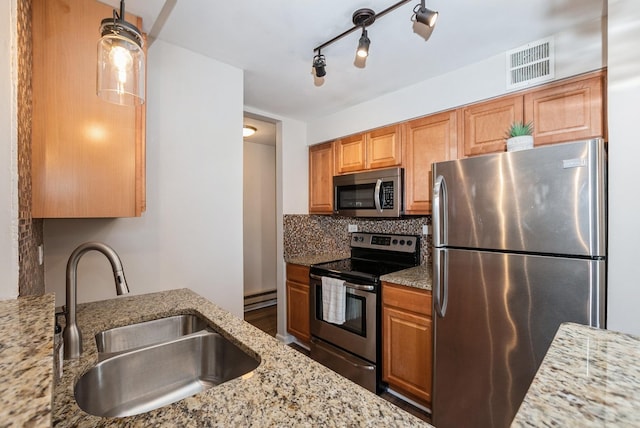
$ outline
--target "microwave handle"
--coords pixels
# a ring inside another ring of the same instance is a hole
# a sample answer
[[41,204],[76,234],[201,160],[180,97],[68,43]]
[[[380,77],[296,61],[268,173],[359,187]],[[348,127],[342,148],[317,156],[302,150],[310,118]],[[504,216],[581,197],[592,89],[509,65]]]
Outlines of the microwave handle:
[[383,212],[382,205],[380,191],[382,183],[382,179],[377,179],[377,180],[374,192],[374,200],[376,208],[379,212]]

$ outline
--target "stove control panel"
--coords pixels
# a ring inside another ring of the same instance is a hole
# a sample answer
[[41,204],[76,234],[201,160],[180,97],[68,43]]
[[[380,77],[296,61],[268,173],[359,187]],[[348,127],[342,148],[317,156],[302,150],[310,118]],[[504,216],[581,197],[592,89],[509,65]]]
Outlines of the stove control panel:
[[352,234],[351,243],[351,247],[364,248],[368,248],[384,250],[405,252],[410,253],[415,252],[418,244],[419,236],[415,235],[382,234],[358,232]]

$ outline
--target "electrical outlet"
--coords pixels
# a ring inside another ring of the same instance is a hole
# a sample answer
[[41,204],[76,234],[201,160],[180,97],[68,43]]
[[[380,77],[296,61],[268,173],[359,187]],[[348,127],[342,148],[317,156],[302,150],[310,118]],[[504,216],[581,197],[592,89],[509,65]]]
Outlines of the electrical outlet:
[[358,226],[355,224],[349,224],[348,227],[348,232],[352,233],[354,232],[358,232]]
[[431,233],[431,227],[428,225],[423,225],[422,227],[422,231],[423,235],[430,235]]

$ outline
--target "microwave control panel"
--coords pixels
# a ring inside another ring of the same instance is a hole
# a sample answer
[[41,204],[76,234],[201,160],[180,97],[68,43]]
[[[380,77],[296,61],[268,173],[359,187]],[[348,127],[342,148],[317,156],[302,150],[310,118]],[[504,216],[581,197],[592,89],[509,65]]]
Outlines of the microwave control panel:
[[387,182],[383,182],[380,189],[381,197],[381,205],[382,209],[394,209],[394,183],[391,181]]

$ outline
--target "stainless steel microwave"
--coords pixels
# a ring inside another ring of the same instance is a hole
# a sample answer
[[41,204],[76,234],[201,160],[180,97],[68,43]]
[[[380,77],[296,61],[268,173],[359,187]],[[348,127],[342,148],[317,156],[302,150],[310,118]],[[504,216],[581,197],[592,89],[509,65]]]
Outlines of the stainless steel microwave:
[[391,168],[387,169],[369,171],[337,176],[333,176],[334,192],[334,214],[355,217],[398,217],[404,214],[403,198],[404,192],[404,168]]

